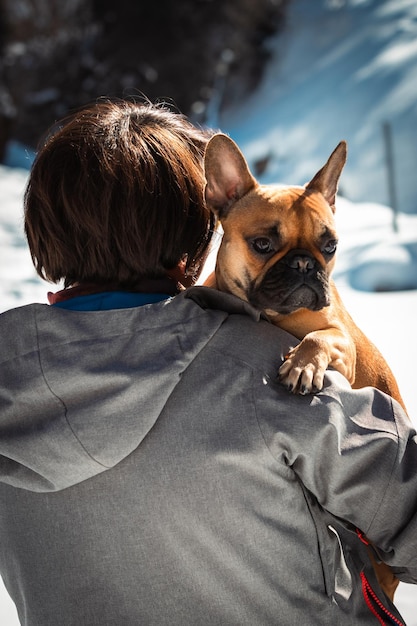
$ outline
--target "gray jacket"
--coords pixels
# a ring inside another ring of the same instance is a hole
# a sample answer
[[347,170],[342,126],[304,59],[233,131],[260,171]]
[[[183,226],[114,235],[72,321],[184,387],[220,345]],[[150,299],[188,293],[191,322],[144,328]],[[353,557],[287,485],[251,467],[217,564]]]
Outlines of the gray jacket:
[[173,299],[144,307],[112,311],[74,312],[35,303],[0,315],[0,571],[24,626],[334,626],[375,624],[378,602],[399,621],[400,616],[379,590],[357,529],[363,530],[404,581],[417,583],[417,448],[415,434],[398,405],[376,390],[353,391],[338,373],[329,373],[324,390],[315,396],[293,396],[276,382],[277,368],[295,339],[260,318],[258,313],[236,298],[204,288],[194,288]]

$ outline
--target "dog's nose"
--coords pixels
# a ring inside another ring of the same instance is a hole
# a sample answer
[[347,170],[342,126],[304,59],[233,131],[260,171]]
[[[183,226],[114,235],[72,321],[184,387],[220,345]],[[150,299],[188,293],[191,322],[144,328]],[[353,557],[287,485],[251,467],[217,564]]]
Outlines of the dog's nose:
[[314,268],[315,263],[313,258],[309,256],[297,254],[290,259],[288,264],[290,268],[294,269],[302,273],[306,273],[310,271]]

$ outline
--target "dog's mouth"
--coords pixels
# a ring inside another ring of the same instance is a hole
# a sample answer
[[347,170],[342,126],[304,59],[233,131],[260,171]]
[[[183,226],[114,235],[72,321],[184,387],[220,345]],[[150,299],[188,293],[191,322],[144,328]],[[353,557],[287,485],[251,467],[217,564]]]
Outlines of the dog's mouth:
[[272,310],[282,315],[287,315],[303,308],[313,311],[317,311],[331,304],[324,290],[316,290],[306,285],[302,285],[292,290],[291,292],[279,290],[274,293],[266,292],[261,288],[259,291],[250,293],[248,297],[249,302],[255,307],[263,310],[267,309]]
[[292,311],[301,308],[308,308],[312,310],[317,310],[322,308],[322,292],[319,291],[308,285],[301,285],[301,286],[294,288],[294,290],[284,295],[283,299],[280,304],[280,309],[288,309]]

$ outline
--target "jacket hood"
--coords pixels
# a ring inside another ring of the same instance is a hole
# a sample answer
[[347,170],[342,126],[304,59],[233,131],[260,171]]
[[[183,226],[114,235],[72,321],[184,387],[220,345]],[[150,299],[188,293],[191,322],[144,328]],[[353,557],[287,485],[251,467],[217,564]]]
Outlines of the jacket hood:
[[0,480],[14,486],[34,491],[55,491],[74,485],[114,466],[139,446],[157,420],[164,406],[187,368],[231,313],[247,314],[258,320],[261,314],[249,305],[233,296],[203,287],[195,287],[174,298],[155,304],[129,309],[90,312],[70,311],[36,303],[0,314],[0,334],[2,346],[0,361]]

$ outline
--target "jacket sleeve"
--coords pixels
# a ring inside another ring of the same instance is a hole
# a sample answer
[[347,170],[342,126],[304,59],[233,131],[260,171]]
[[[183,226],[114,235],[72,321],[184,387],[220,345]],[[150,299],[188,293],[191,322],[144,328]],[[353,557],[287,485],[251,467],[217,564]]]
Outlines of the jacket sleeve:
[[[266,440],[276,458],[290,467],[323,508],[333,515],[360,529],[377,548],[382,559],[394,568],[399,578],[406,582],[417,583],[417,443],[416,432],[400,405],[384,394],[372,388],[352,390],[339,373],[331,372],[327,378],[324,390],[315,396],[295,396],[279,390],[273,383],[268,391],[264,388],[259,413]],[[272,405],[272,395],[275,390],[275,410]],[[282,403],[278,409],[277,401]]]

